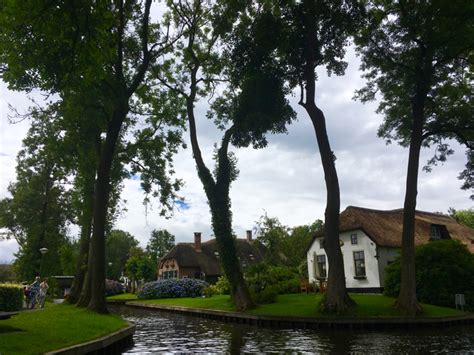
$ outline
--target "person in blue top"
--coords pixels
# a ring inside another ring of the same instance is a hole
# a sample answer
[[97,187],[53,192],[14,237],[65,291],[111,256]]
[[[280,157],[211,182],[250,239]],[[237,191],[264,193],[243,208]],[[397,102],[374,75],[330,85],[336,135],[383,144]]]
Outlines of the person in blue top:
[[30,308],[33,309],[38,301],[38,299],[40,291],[40,278],[38,275],[35,279],[35,281],[29,286],[30,292]]

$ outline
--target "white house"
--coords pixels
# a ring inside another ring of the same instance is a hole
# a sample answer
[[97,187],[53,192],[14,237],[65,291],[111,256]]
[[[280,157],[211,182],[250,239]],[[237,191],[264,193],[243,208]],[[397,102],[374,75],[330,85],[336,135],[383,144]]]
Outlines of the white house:
[[[340,243],[343,256],[346,279],[346,286],[350,292],[382,292],[384,283],[384,268],[400,253],[402,231],[403,209],[385,211],[349,206],[340,215]],[[445,239],[456,239],[467,245],[470,251],[474,253],[474,230],[458,223],[449,216],[441,214],[420,211],[416,211],[415,224],[415,245],[427,243],[432,240]],[[315,235],[307,251],[309,282],[316,282],[327,281],[328,264],[327,257],[324,247],[324,231]]]

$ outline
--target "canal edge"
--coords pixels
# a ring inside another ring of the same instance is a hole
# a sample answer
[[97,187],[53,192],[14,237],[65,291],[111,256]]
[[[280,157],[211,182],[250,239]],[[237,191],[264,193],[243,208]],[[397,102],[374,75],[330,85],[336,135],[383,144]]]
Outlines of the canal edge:
[[106,336],[86,342],[77,344],[64,348],[45,353],[45,355],[72,355],[87,354],[120,353],[133,343],[133,336],[136,326],[129,322],[128,326]]
[[130,307],[174,313],[228,322],[258,326],[283,328],[338,329],[371,329],[388,328],[425,327],[453,326],[467,324],[474,324],[474,314],[470,313],[465,315],[456,316],[438,317],[406,318],[402,317],[384,318],[326,318],[292,317],[264,316],[244,314],[236,312],[214,310],[153,304],[145,304],[138,302],[127,302],[121,304]]

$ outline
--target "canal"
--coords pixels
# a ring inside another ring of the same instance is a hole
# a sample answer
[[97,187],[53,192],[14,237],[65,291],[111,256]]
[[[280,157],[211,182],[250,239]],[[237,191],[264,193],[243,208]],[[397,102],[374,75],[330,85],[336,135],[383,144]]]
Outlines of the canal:
[[129,349],[125,354],[186,353],[290,353],[303,353],[340,354],[351,353],[384,354],[443,353],[474,354],[474,325],[440,328],[376,331],[357,331],[261,328],[239,324],[227,323],[200,318],[113,305],[110,310],[136,324],[133,348]]

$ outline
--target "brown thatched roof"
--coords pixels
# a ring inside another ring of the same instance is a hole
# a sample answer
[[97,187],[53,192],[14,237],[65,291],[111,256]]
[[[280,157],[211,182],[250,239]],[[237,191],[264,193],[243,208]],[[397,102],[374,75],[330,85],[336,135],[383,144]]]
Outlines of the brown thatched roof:
[[[171,259],[175,259],[180,267],[194,267],[198,268],[207,275],[222,275],[223,273],[220,264],[220,257],[217,249],[216,240],[212,239],[201,244],[201,251],[196,251],[194,243],[179,243],[172,248],[160,261],[161,264],[166,260]],[[265,253],[265,247],[259,242],[255,240],[250,242],[245,239],[236,239],[237,244],[238,256],[243,264],[247,265],[251,265],[256,263],[262,261]]]
[[[403,222],[403,209],[389,210],[383,211],[352,206],[348,206],[340,215],[340,232],[361,229],[380,246],[395,247],[401,247],[401,241]],[[416,211],[415,218],[415,245],[426,244],[430,239],[430,231],[431,225],[437,225],[441,227],[442,238],[448,238],[460,241],[466,245],[470,251],[474,253],[474,230],[459,223],[450,216],[441,214],[421,211]],[[316,234],[315,238],[323,236],[324,232],[322,231]]]

